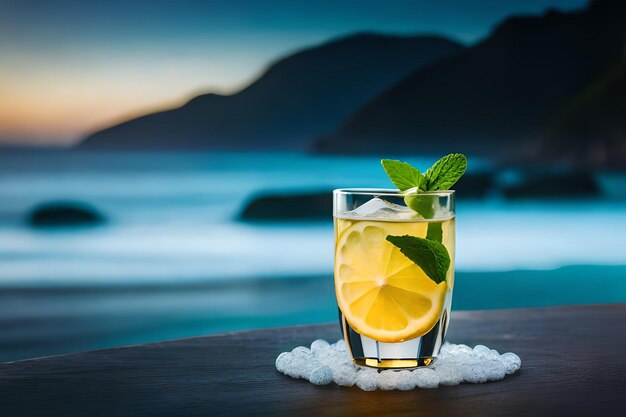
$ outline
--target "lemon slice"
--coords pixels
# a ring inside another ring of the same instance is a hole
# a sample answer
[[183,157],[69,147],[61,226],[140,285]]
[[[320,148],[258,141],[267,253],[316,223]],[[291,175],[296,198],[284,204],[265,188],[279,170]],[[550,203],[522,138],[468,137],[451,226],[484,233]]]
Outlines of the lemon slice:
[[398,248],[386,240],[386,235],[400,235],[407,234],[408,223],[357,221],[340,236],[336,246],[335,261],[335,287],[338,304],[350,326],[360,334],[382,342],[400,342],[424,335],[434,327],[441,315],[447,288],[447,282],[436,284],[414,263],[401,253]]

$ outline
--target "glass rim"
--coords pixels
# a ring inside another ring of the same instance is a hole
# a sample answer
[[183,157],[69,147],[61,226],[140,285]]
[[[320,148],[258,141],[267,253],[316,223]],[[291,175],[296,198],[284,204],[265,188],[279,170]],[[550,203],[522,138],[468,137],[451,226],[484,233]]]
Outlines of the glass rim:
[[[350,194],[355,195],[362,195],[385,196],[404,197],[406,194],[397,189],[387,188],[339,188],[333,190],[333,195],[346,195]],[[420,195],[439,196],[445,197],[455,195],[455,190],[439,190],[437,191],[429,191],[416,193]]]

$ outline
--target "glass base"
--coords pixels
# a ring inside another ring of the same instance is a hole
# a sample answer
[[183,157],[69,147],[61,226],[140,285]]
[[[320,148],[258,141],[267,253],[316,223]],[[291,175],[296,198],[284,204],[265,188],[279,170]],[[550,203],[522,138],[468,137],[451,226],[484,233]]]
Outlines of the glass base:
[[403,359],[383,359],[379,360],[376,358],[353,358],[353,362],[355,365],[383,369],[409,369],[427,366],[433,363],[436,358]]
[[441,318],[429,332],[420,337],[402,342],[394,343],[383,343],[360,334],[353,329],[339,310],[339,314],[342,331],[347,349],[354,364],[380,369],[403,369],[423,367],[432,364],[445,340],[445,336],[448,325],[449,304],[443,312]]

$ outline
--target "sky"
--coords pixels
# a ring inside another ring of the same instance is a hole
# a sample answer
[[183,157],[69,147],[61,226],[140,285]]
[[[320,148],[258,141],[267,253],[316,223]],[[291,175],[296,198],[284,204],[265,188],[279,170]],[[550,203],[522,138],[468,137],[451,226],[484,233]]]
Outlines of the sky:
[[481,40],[502,19],[511,14],[540,12],[550,7],[566,10],[584,6],[587,0],[365,0],[318,0],[314,1],[280,0],[169,1],[163,0],[106,1],[82,0],[0,0],[0,143],[30,145],[70,145],[91,132],[137,115],[182,104],[194,95],[206,92],[233,93],[258,77],[269,63],[298,49],[357,31],[372,31],[401,34],[438,33],[468,44]]

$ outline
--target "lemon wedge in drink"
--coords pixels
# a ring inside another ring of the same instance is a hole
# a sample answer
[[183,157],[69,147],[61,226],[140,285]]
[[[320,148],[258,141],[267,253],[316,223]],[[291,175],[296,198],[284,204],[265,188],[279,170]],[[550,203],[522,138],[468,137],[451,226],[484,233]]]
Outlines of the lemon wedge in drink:
[[422,269],[400,252],[400,249],[386,240],[387,235],[401,235],[407,233],[407,223],[376,221],[356,221],[340,235],[336,245],[335,262],[335,287],[338,304],[350,326],[359,333],[378,341],[391,343],[400,342],[424,335],[435,326],[441,315],[448,285],[446,281],[437,284],[426,275]]

